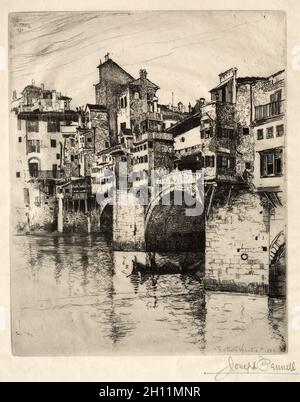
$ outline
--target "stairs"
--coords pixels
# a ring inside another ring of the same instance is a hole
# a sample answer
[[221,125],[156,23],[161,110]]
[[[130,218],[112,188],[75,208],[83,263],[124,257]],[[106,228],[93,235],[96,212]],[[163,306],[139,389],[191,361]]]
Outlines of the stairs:
[[276,255],[278,252],[278,251],[285,242],[285,236],[284,231],[280,231],[276,237],[275,237],[270,246],[270,263],[272,264]]

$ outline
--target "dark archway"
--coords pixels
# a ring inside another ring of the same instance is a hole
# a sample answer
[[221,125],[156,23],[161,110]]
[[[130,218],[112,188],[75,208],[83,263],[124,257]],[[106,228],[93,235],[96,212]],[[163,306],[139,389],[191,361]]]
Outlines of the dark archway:
[[[168,252],[170,251],[179,252],[183,251],[200,252],[204,254],[205,248],[205,221],[204,214],[193,216],[186,215],[187,207],[183,201],[182,205],[174,205],[174,196],[175,192],[170,193],[171,205],[166,205],[156,204],[151,208],[149,208],[149,214],[146,218],[145,238],[147,251],[153,251]],[[183,200],[184,200],[182,192],[181,194]]]
[[113,205],[107,204],[106,204],[101,212],[100,219],[100,230],[101,234],[102,234],[109,239],[112,239],[113,235]]

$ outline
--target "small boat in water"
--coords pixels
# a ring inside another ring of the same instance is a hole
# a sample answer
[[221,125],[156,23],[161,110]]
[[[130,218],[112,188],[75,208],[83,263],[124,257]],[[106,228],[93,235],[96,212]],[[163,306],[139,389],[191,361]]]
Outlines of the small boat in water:
[[200,273],[204,271],[204,265],[203,260],[198,260],[194,262],[189,262],[185,259],[182,261],[178,261],[167,256],[160,256],[156,257],[155,253],[148,253],[148,257],[149,263],[144,264],[137,261],[136,256],[133,262],[133,274],[137,273],[146,274],[164,275],[177,274],[189,274]]

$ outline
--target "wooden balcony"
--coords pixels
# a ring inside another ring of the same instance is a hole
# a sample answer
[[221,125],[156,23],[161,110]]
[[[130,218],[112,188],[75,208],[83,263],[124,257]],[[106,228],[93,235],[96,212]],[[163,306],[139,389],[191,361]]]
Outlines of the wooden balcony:
[[284,112],[283,104],[283,100],[279,101],[278,101],[258,106],[255,107],[255,120],[257,121],[266,119],[283,114]]

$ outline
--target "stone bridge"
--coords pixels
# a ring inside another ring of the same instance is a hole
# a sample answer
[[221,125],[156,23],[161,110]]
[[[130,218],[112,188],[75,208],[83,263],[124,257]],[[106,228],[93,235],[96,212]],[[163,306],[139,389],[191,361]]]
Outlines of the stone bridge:
[[[116,189],[114,200],[106,199],[100,204],[100,232],[110,231],[114,249],[127,251],[186,252],[198,252],[205,260],[205,285],[207,289],[216,290],[265,294],[269,292],[269,274],[271,265],[277,264],[285,244],[284,232],[275,225],[285,220],[276,219],[278,212],[270,209],[262,195],[241,184],[204,182],[203,178],[197,177],[195,173],[187,172],[178,176],[178,171],[164,176],[156,183],[154,194],[148,195],[149,200],[141,202],[141,194],[146,194],[137,185],[128,194]],[[273,268],[272,278],[277,278],[276,273]]]

